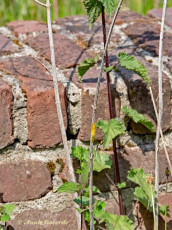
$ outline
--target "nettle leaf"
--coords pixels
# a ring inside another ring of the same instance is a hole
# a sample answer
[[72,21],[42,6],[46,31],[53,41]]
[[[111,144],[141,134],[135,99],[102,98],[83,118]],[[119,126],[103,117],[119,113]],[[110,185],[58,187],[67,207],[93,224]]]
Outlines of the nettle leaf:
[[133,223],[128,217],[123,215],[119,216],[112,214],[109,213],[109,215],[107,215],[107,219],[106,223],[107,223],[108,230],[132,230],[133,228]]
[[101,172],[103,170],[107,168],[111,168],[112,164],[112,160],[110,159],[109,155],[105,153],[101,153],[97,151],[94,151],[93,166],[93,171]]
[[149,130],[152,132],[155,132],[155,129],[153,123],[147,119],[144,115],[139,113],[135,110],[131,108],[129,108],[126,106],[125,105],[122,109],[122,112],[128,117],[134,121],[135,123],[139,123],[143,125]]
[[97,127],[101,129],[104,133],[104,145],[105,147],[109,145],[112,140],[119,135],[124,133],[125,132],[125,128],[123,124],[117,119],[112,119],[109,121],[99,120],[96,124]]
[[136,188],[134,193],[135,195],[144,206],[151,211],[153,211],[152,197],[153,199],[155,196],[155,191],[154,187],[152,183],[149,183],[149,178],[153,178],[150,175],[146,174],[145,174],[143,169],[137,169],[131,168],[128,174],[128,179],[141,186]]
[[122,189],[126,187],[126,182],[122,182],[117,184],[118,189]]
[[167,205],[161,205],[163,206],[159,206],[159,213],[168,217],[170,217],[169,212],[169,206]]
[[96,56],[96,58],[88,58],[81,62],[79,66],[78,65],[77,75],[79,82],[82,82],[82,78],[85,73],[98,62],[99,58],[99,56]]
[[146,69],[143,64],[132,55],[129,55],[125,52],[123,52],[118,55],[118,61],[122,67],[126,68],[126,69],[134,71],[136,73],[146,82],[147,86],[148,86],[150,82],[147,70]]
[[115,9],[115,1],[113,0],[100,0],[105,8],[106,11],[109,16],[113,16],[112,15]]
[[91,29],[94,23],[97,19],[101,13],[102,11],[102,3],[98,0],[84,0],[83,2],[87,12],[87,14],[89,17],[90,27],[89,25],[90,29]]
[[74,182],[67,182],[65,183],[58,188],[57,191],[59,192],[74,193],[79,191],[79,184]]
[[[74,199],[74,202],[78,204],[79,205],[83,204],[81,205],[85,206],[89,206],[89,197],[85,196],[82,196],[82,201],[81,198],[77,197],[79,198]],[[93,204],[95,202],[94,198],[93,200]]]
[[6,214],[4,214],[0,216],[0,220],[3,222],[8,222],[6,221],[10,220],[10,216],[9,215],[5,213]]
[[77,147],[72,147],[72,152],[71,154],[74,159],[77,159],[81,161],[86,160],[84,161],[89,162],[89,149],[87,149],[81,146],[75,146]]
[[3,206],[5,210],[5,212],[6,214],[10,214],[16,207],[16,205],[12,204],[4,204]]

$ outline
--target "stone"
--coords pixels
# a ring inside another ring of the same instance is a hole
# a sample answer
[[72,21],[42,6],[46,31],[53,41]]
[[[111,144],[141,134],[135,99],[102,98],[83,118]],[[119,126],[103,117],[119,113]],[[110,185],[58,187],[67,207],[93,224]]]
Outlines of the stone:
[[[159,52],[159,42],[160,30],[160,26],[158,23],[147,20],[148,21],[138,22],[129,25],[122,31],[125,33],[132,39],[135,44],[136,45],[152,53],[156,56],[158,56]],[[163,45],[164,43],[163,50],[163,54],[166,55],[171,56],[172,54],[172,35],[166,32],[164,34],[164,40]]]
[[[163,19],[162,18],[162,9],[152,9],[150,10],[149,10],[147,14],[148,16],[157,18],[159,20]],[[167,7],[166,12],[165,23],[171,27],[172,27],[172,19],[171,21],[172,15],[172,7],[168,8]]]
[[[123,78],[128,89],[128,91],[129,101],[132,108],[136,110],[140,113],[144,115],[151,121],[155,124],[156,124],[156,118],[149,90],[148,89],[145,82],[138,75],[131,71],[129,71],[119,66],[118,70],[120,74]],[[171,85],[170,80],[165,73],[164,75],[163,73],[163,99],[165,102],[163,110],[162,127],[163,132],[164,132],[170,129],[171,119]],[[150,80],[150,84],[152,88],[153,93],[156,105],[157,107],[158,105],[158,69],[156,66],[152,65],[136,54],[135,58],[141,61],[145,67],[147,69]],[[137,134],[151,134],[148,130],[133,122],[131,123],[130,123],[132,130]]]
[[51,176],[45,164],[39,161],[27,160],[24,161],[10,162],[1,163],[0,168],[0,192],[2,195],[2,202],[13,202],[26,201],[36,199],[41,197],[48,193],[52,188]]
[[67,159],[65,158],[61,159],[58,159],[57,161],[60,165],[60,169],[58,175],[63,182],[63,183],[66,182],[70,181],[70,177],[69,168],[67,163]]
[[75,210],[71,208],[69,208],[57,213],[52,213],[51,211],[45,210],[30,210],[22,212],[17,215],[14,220],[12,220],[8,221],[7,225],[7,229],[10,230],[34,230],[58,230],[76,230],[77,228],[77,222],[75,214]]
[[12,42],[13,41],[1,34],[0,35],[0,53],[1,55],[10,54],[12,53],[19,52],[20,49],[19,48],[16,44]]
[[2,76],[0,76],[0,128],[0,149],[1,149],[7,146],[12,143],[13,143],[14,140],[13,135],[13,120],[12,116],[13,104],[13,96],[11,87],[5,82],[2,80]]
[[16,35],[25,34],[36,32],[46,32],[48,31],[47,26],[45,23],[43,23],[36,21],[13,21],[9,23],[8,22],[7,26],[9,29],[13,31]]
[[[65,36],[60,34],[53,34],[55,53],[56,63],[57,67],[62,68],[67,68],[75,66],[82,61],[89,57],[87,53],[83,51],[80,47],[70,40]],[[48,34],[41,34],[36,37],[27,39],[26,41],[30,46],[36,50],[49,61],[51,60],[51,57],[49,43],[49,39]]]
[[[35,148],[52,147],[58,144],[62,141],[61,133],[55,104],[55,100],[53,83],[51,75],[49,75],[44,67],[37,61],[31,57],[22,57],[18,58],[12,58],[9,60],[4,60],[0,61],[0,69],[6,72],[17,76],[18,80],[20,81],[23,92],[26,94],[27,100],[27,111],[28,133],[28,143],[30,147]],[[59,91],[63,116],[66,130],[67,128],[67,103],[65,91],[65,87],[59,82]]]

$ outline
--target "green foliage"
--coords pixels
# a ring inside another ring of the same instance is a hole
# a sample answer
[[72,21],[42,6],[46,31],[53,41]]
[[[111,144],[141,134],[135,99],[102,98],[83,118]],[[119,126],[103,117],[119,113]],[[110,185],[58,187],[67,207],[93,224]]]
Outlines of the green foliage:
[[110,66],[108,67],[104,67],[105,72],[111,72],[113,70],[117,71],[115,70],[117,70],[116,66]]
[[122,189],[126,187],[126,182],[122,182],[117,184],[118,189]]
[[112,140],[119,135],[124,133],[125,132],[125,128],[123,124],[117,119],[112,119],[109,121],[99,120],[96,124],[97,127],[103,131],[104,135],[104,145],[105,147],[109,145]]
[[6,221],[10,220],[10,214],[16,207],[16,205],[12,204],[4,204],[4,205],[0,207],[0,221],[4,222],[8,222]]
[[[93,194],[101,194],[100,190],[95,186],[93,186]],[[84,193],[84,197],[85,196],[89,197],[89,187],[87,187],[83,189]]]
[[[131,168],[128,174],[128,179],[139,185],[139,187],[136,187],[135,190],[134,194],[139,201],[151,212],[153,212],[153,204],[152,199],[155,199],[155,191],[153,183],[153,179],[150,175],[146,174],[145,174],[143,169],[137,169]],[[169,210],[168,205],[163,205],[165,206],[159,206],[159,213],[164,215],[169,216]]]
[[132,55],[127,54],[126,52],[123,52],[118,55],[118,61],[122,67],[126,68],[126,69],[134,71],[136,73],[146,82],[146,83],[148,87],[150,81],[148,75],[148,73],[146,69],[143,64],[139,61]]
[[86,9],[88,17],[89,17],[90,26],[90,30],[91,29],[94,23],[97,19],[101,13],[102,9],[102,3],[98,0],[83,0],[84,5]]
[[77,73],[78,81],[81,82],[82,82],[82,78],[85,73],[93,66],[98,62],[99,58],[99,56],[96,56],[96,58],[88,58],[81,62],[79,66],[78,67]]
[[74,182],[65,182],[64,184],[60,186],[57,190],[59,192],[74,193],[79,191],[79,184]]
[[152,132],[155,132],[155,129],[153,123],[150,121],[143,115],[139,113],[135,110],[131,108],[129,108],[126,106],[125,105],[122,109],[122,112],[128,117],[134,121],[135,123],[139,123],[146,127],[146,128]]
[[113,0],[100,0],[105,8],[108,15],[111,16],[112,16],[113,13],[115,9],[115,1]]

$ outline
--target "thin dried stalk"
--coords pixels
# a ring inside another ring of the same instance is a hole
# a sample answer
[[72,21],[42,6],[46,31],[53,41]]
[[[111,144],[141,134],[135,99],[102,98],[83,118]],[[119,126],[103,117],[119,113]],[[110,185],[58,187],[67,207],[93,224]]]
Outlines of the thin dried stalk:
[[[73,167],[72,165],[72,161],[70,155],[70,151],[69,151],[67,139],[66,132],[63,119],[59,94],[58,81],[58,77],[55,60],[54,46],[52,30],[51,16],[51,12],[50,7],[51,7],[50,0],[46,0],[46,5],[36,0],[34,1],[38,3],[41,5],[46,6],[47,10],[47,16],[48,30],[50,47],[51,57],[52,69],[53,81],[54,85],[55,99],[58,117],[59,119],[60,128],[63,142],[65,151],[66,153],[67,161],[69,169],[70,176],[71,181],[76,182],[76,180]],[[78,229],[80,229],[81,223],[81,215],[76,211],[78,225]],[[75,193],[74,195],[76,199],[77,197],[77,193]]]
[[[110,39],[113,29],[115,22],[116,19],[122,4],[123,0],[120,0],[116,11],[111,24],[107,39],[103,54],[102,60],[101,63],[100,73],[98,77],[97,85],[96,90],[94,101],[93,109],[92,120],[91,128],[92,130],[92,126],[95,122],[95,118],[97,105],[99,91],[100,85],[100,80],[101,80],[104,68],[104,64],[106,53]],[[90,230],[93,230],[94,225],[93,223],[94,219],[93,212],[93,143],[94,142],[90,141],[90,172],[89,185],[90,189],[89,194],[89,198],[90,206],[89,204],[90,216]]]
[[159,48],[159,58],[158,73],[158,77],[159,91],[158,96],[159,94],[159,106],[158,121],[156,134],[155,149],[155,184],[156,196],[157,202],[154,203],[156,204],[155,211],[155,218],[154,229],[158,229],[159,212],[158,209],[158,202],[159,184],[159,142],[161,125],[163,110],[163,102],[162,83],[162,74],[163,62],[162,57],[163,45],[164,27],[165,18],[166,12],[167,0],[164,0],[162,18],[160,35]]

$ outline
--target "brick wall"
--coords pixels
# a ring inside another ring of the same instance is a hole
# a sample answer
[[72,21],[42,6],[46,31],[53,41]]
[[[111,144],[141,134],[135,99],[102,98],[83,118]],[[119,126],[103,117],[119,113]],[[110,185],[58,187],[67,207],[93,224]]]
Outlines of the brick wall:
[[[72,195],[53,193],[63,182],[69,179],[69,174],[63,147],[56,109],[51,71],[49,46],[47,28],[46,24],[34,21],[16,21],[8,23],[5,27],[0,27],[0,162],[0,199],[2,203],[14,202],[18,205],[13,213],[9,229],[22,230],[52,229],[76,229],[75,213],[72,204]],[[69,147],[78,145],[89,146],[92,107],[96,86],[97,77],[99,73],[99,66],[90,69],[85,75],[82,83],[77,82],[76,71],[77,64],[88,57],[94,57],[102,52],[103,48],[101,27],[100,20],[96,23],[90,32],[87,16],[74,16],[60,19],[53,23],[56,63],[58,71],[60,97],[64,121],[69,140]],[[115,63],[117,59],[117,54],[124,51],[134,55],[143,62],[149,73],[154,96],[158,104],[158,51],[160,26],[159,19],[161,10],[152,10],[144,17],[132,12],[123,12],[119,14],[109,47],[110,62]],[[154,174],[154,161],[155,149],[154,144],[155,134],[151,134],[143,127],[131,122],[127,133],[120,138],[118,150],[121,178],[126,181],[127,172],[131,166],[136,167],[141,167],[148,173]],[[119,117],[121,105],[129,105],[145,115],[156,125],[156,120],[150,95],[144,83],[139,76],[123,69],[119,68],[117,73],[111,73],[114,111]],[[164,103],[163,120],[162,125],[165,141],[168,147],[170,159],[172,160],[171,139],[172,122],[171,113],[172,109],[171,98],[172,89],[171,85],[172,69],[172,27],[171,23],[172,7],[167,12],[164,42],[164,70],[163,77]],[[112,195],[117,196],[116,190],[107,179],[104,171],[100,174],[95,176],[95,183],[101,190],[111,212],[118,213],[118,206]],[[109,120],[109,112],[107,99],[106,78],[103,74],[98,102],[97,118]],[[160,175],[161,191],[163,191],[166,178],[163,172],[168,165],[163,150],[160,150]],[[131,185],[129,181],[123,194],[127,212],[130,208],[133,200]],[[50,175],[46,163],[50,161],[54,162],[56,166],[54,175]],[[103,137],[102,133],[98,130],[95,141],[101,141]],[[105,171],[114,179],[114,168]],[[105,150],[112,156],[111,145]],[[168,192],[172,190],[170,182]],[[168,181],[172,181],[171,176]],[[164,198],[162,193],[163,202]]]

